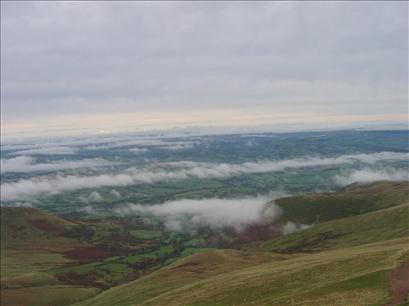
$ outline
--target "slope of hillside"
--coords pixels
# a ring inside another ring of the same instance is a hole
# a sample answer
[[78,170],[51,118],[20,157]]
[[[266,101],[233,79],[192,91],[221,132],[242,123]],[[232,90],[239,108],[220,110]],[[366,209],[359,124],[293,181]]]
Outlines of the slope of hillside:
[[409,182],[377,182],[366,185],[359,184],[353,184],[339,191],[332,193],[322,193],[287,197],[276,200],[275,203],[281,207],[283,211],[282,220],[305,224],[310,224],[348,217],[399,205],[408,203],[409,195]]
[[[138,280],[124,285],[112,288],[91,299],[81,302],[76,305],[252,305],[383,305],[391,301],[391,305],[396,305],[403,301],[409,289],[406,287],[395,290],[390,278],[394,270],[409,284],[409,279],[405,279],[405,271],[409,257],[409,219],[407,199],[407,183],[381,183],[364,186],[354,186],[336,193],[305,196],[311,201],[302,202],[303,197],[297,197],[293,200],[287,198],[281,204],[288,202],[291,208],[287,216],[294,214],[296,205],[300,210],[301,217],[297,221],[304,221],[319,213],[330,221],[319,223],[309,229],[261,243],[251,243],[243,248],[247,251],[237,252],[222,250],[193,255]],[[242,263],[243,258],[260,258],[256,261]],[[253,252],[257,249],[269,251],[269,253]],[[285,203],[281,208],[286,209]]]
[[[224,261],[213,262],[210,258],[221,256],[216,253],[201,254],[197,256],[192,256],[141,279],[122,286],[112,288],[89,300],[84,301],[76,305],[88,306],[93,305],[214,305],[245,305],[249,304],[262,305],[359,305],[387,303],[390,299],[387,278],[388,272],[394,269],[403,259],[403,254],[408,251],[408,239],[403,238],[394,240],[361,246],[307,255],[288,257],[274,257],[267,263],[255,264],[249,267],[242,265],[231,266],[226,271],[223,267]],[[234,256],[222,254],[229,262],[234,261]],[[241,253],[235,256],[255,256],[250,253]]]
[[265,250],[290,253],[315,251],[347,247],[359,245],[391,239],[405,237],[409,237],[409,204],[403,204],[401,205],[376,211],[361,215],[320,223],[302,231],[297,232],[291,235],[282,236],[271,241],[267,242],[262,245]]
[[55,216],[31,208],[1,207],[1,265],[2,277],[20,276],[21,273],[26,274],[27,270],[36,271],[42,271],[55,265],[59,265],[69,261],[61,255],[65,251],[83,244],[73,239],[66,238],[61,234],[77,226],[76,224]]
[[[158,305],[352,305],[383,304],[397,305],[403,301],[408,291],[409,259],[409,225],[408,183],[381,182],[364,186],[353,185],[338,192],[285,198],[277,201],[284,211],[283,223],[289,220],[302,223],[312,220],[316,221],[311,228],[265,241],[238,244],[239,250],[192,248],[181,253],[169,253],[165,261],[155,261],[152,255],[156,248],[168,250],[169,246],[161,246],[156,239],[150,243],[145,239],[130,238],[135,231],[124,225],[135,226],[140,231],[138,222],[122,219],[111,219],[95,220],[88,223],[84,221],[69,221],[34,209],[5,207],[1,208],[2,227],[1,288],[1,305],[72,305]],[[141,258],[151,264],[145,267]],[[97,295],[102,288],[112,287]]]
[[77,247],[82,247],[86,244],[63,236],[64,233],[76,227],[77,224],[32,208],[1,207],[1,305],[13,306],[38,305],[67,305],[80,300],[94,296],[100,291],[95,288],[87,288],[79,286],[67,286],[59,282],[49,270],[72,262],[63,254],[67,251]]

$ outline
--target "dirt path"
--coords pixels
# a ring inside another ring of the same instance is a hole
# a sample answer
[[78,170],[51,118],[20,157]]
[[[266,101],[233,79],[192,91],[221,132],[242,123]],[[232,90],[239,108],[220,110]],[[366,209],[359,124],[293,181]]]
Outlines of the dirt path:
[[408,260],[390,273],[389,276],[389,281],[392,293],[392,301],[385,306],[391,306],[398,305],[403,302],[404,302],[409,293],[409,260]]

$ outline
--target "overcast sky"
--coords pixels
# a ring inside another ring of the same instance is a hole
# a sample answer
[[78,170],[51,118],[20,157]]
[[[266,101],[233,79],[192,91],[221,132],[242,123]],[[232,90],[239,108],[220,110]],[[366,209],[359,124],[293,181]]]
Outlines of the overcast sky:
[[10,132],[48,125],[55,127],[69,125],[74,121],[87,122],[87,126],[102,130],[109,121],[135,127],[139,125],[156,126],[173,126],[187,124],[258,123],[281,122],[276,118],[296,118],[297,122],[314,118],[333,118],[338,116],[339,120],[386,121],[405,121],[408,105],[408,2],[247,2],[57,2],[1,1],[1,106],[4,130]]

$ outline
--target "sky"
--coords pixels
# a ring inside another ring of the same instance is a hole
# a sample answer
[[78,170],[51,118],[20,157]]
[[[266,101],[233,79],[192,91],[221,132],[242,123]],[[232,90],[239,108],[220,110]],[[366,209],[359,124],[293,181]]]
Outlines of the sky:
[[43,1],[1,1],[1,98],[2,134],[10,137],[47,133],[103,132],[196,126],[217,126],[291,125],[320,126],[406,123],[408,114],[408,2],[152,2]]

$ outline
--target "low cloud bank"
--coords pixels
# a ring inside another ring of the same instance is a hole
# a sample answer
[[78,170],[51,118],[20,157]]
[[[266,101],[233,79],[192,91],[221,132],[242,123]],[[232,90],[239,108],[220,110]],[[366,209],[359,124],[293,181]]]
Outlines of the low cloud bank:
[[148,149],[144,148],[131,148],[133,149],[129,149],[128,151],[136,154],[140,154],[144,153],[148,151]]
[[131,204],[115,209],[115,213],[123,216],[133,214],[160,217],[164,219],[166,228],[173,231],[192,230],[205,226],[215,229],[226,227],[233,227],[239,231],[243,229],[248,225],[263,222],[272,222],[278,219],[281,215],[281,209],[271,202],[272,197],[261,196],[253,198],[233,199],[222,199],[216,198],[208,199],[192,200],[186,199],[166,202],[162,204],[150,205]]
[[73,160],[69,161],[69,160],[58,161],[47,163],[35,163],[36,159],[32,157],[28,156],[18,156],[18,157],[7,159],[1,159],[1,173],[16,172],[20,173],[39,172],[44,172],[69,169],[85,168],[107,166],[115,164],[103,159],[97,158],[93,159]]
[[76,148],[61,146],[57,146],[53,147],[50,147],[36,148],[24,150],[13,152],[13,155],[70,155],[74,154],[78,152],[78,149]]
[[173,151],[189,149],[194,147],[194,144],[192,143],[179,143],[175,144],[171,144],[163,146],[158,147],[163,150],[168,150]]
[[32,208],[34,207],[32,203],[28,202],[18,202],[14,204],[13,207],[17,207]]
[[268,161],[248,162],[241,164],[234,164],[220,163],[222,164],[186,161],[163,163],[162,165],[175,169],[181,169],[179,174],[184,174],[202,178],[212,178],[232,176],[249,173],[263,173],[281,171],[286,169],[297,168],[336,165],[357,162],[373,164],[380,161],[395,160],[408,160],[409,156],[405,153],[385,152],[380,153],[366,154],[344,155],[336,157],[323,158],[317,157],[310,157],[277,161]]
[[[192,147],[198,143],[198,141],[192,141],[188,140],[182,141],[167,141],[159,139],[146,139],[134,139],[130,140],[107,143],[100,145],[91,145],[84,148],[90,150],[94,150],[113,149],[132,146],[137,146],[137,149],[145,149],[145,151],[147,147],[155,147],[168,150],[178,150]],[[138,148],[142,146],[144,148]]]
[[363,168],[365,169],[355,170],[351,172],[336,176],[335,179],[336,182],[341,185],[347,185],[351,184],[355,182],[368,183],[378,181],[409,181],[409,170],[390,168],[379,169]]
[[267,173],[299,168],[336,165],[359,162],[373,164],[380,161],[395,160],[407,160],[409,156],[405,153],[382,152],[382,153],[347,155],[337,157],[325,158],[314,157],[275,161],[270,161],[248,162],[242,164],[212,163],[204,163],[188,161],[174,162],[158,164],[142,169],[136,168],[130,168],[118,174],[103,174],[91,176],[79,176],[71,175],[65,176],[59,175],[34,177],[29,179],[22,179],[15,182],[1,184],[2,200],[12,200],[25,199],[42,195],[48,195],[57,194],[62,192],[90,188],[97,188],[109,186],[127,186],[139,184],[150,184],[161,181],[180,180],[196,178],[204,179],[207,178],[221,178],[240,175],[250,173]]

